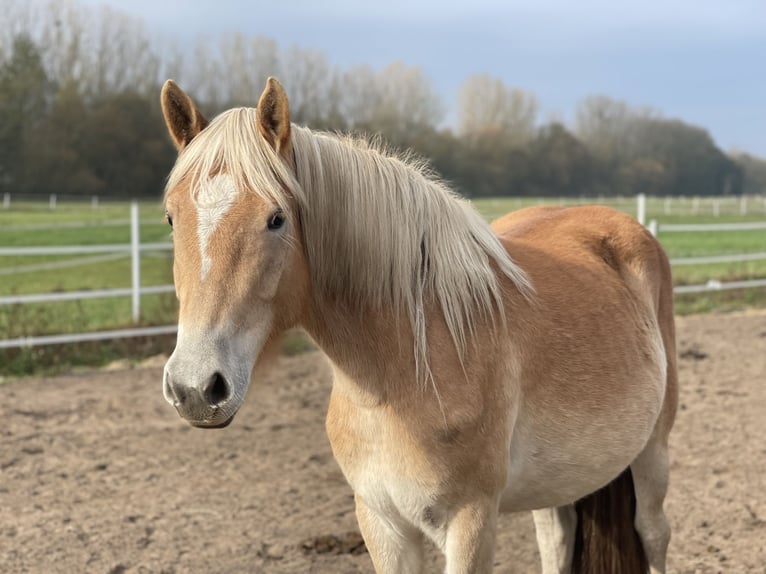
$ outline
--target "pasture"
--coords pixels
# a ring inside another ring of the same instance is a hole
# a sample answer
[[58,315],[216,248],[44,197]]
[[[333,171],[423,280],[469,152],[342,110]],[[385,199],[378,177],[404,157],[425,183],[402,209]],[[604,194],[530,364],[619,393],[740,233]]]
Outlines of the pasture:
[[[130,242],[129,204],[116,202],[101,203],[95,208],[89,204],[59,201],[55,210],[46,202],[13,202],[7,209],[0,209],[0,247],[125,244]],[[657,219],[660,226],[659,237],[671,258],[763,252],[766,248],[766,230],[677,233],[664,233],[661,225],[671,223],[710,223],[766,221],[766,203],[763,198],[749,198],[745,215],[739,198],[666,199],[648,198],[646,219]],[[90,255],[0,256],[0,296],[126,287],[130,285],[130,259],[127,253]],[[128,297],[76,301],[0,306],[0,339],[23,336],[120,328],[131,324],[131,305]],[[766,277],[766,258],[755,261],[677,266],[673,269],[675,285],[703,284],[712,279],[731,281]],[[676,296],[676,311],[681,314],[761,306],[766,302],[763,288]],[[477,208],[488,220],[525,206],[543,203],[566,205],[600,201],[566,198],[500,198],[475,200]],[[171,240],[160,201],[145,201],[140,204],[141,242],[166,242]],[[176,301],[172,294],[142,296],[142,325],[171,325],[176,319]],[[172,260],[169,252],[143,253],[141,260],[141,285],[146,286],[172,284]],[[635,215],[636,198],[600,200],[606,204]]]
[[[4,422],[0,450],[0,559],[4,572],[105,572],[311,574],[372,574],[372,565],[360,540],[354,515],[352,493],[333,459],[323,426],[331,382],[329,368],[319,353],[313,352],[282,360],[269,374],[254,381],[246,403],[233,425],[224,431],[197,431],[181,420],[161,397],[161,364],[132,369],[20,381],[4,385],[0,414]],[[670,574],[762,573],[766,559],[766,451],[764,447],[766,388],[761,382],[766,368],[766,312],[751,312],[682,317],[677,320],[681,398],[676,425],[671,435],[671,480],[667,509],[673,532],[668,558]],[[525,514],[501,515],[495,569],[499,574],[539,572],[531,516]],[[431,551],[427,572],[438,572],[441,558]]]
[[[0,211],[0,247],[126,244],[130,242],[129,204],[125,203],[100,204],[95,210],[89,204],[59,203],[55,210],[49,210],[47,204],[33,203],[14,203],[11,209]],[[76,255],[10,256],[0,257],[0,295],[58,292],[125,287],[131,284],[130,256],[127,252],[118,254]],[[7,338],[23,335],[73,332],[126,326],[131,320],[130,303],[128,297],[80,301],[37,304],[15,309],[0,307],[0,337]],[[170,234],[159,202],[140,203],[140,237],[142,242],[170,241]],[[144,254],[141,263],[142,285],[172,284],[172,265],[169,252]],[[147,324],[166,324],[174,321],[175,309],[174,297],[146,296],[142,302]]]

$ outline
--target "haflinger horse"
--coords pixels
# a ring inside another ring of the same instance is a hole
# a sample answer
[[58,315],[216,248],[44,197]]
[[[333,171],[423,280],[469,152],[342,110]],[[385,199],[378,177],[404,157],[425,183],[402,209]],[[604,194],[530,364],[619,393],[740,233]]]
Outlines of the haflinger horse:
[[288,328],[303,327],[328,356],[334,371],[326,428],[335,458],[354,491],[358,523],[377,573],[420,573],[423,569],[424,542],[429,539],[444,552],[448,574],[492,572],[498,512],[532,510],[544,574],[571,572],[664,572],[670,529],[662,507],[668,484],[668,439],[678,402],[671,275],[667,258],[657,241],[633,218],[604,207],[532,208],[511,213],[490,225],[421,164],[361,139],[315,132],[291,123],[287,95],[277,80],[269,79],[256,107],[231,109],[209,122],[187,94],[169,80],[160,97],[166,124],[180,154],[165,187],[167,218],[173,228],[175,285],[179,302],[178,339],[164,372],[163,395],[182,417],[198,428],[228,426],[243,402],[254,371]]

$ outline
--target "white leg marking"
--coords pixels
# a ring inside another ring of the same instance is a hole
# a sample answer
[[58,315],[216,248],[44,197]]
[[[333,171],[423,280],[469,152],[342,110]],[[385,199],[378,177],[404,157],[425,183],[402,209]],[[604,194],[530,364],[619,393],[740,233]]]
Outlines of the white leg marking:
[[571,570],[577,525],[577,515],[573,504],[559,507],[532,511],[536,530],[537,540],[541,558],[543,574],[569,574]]
[[636,499],[636,508],[635,527],[641,539],[652,574],[665,574],[666,557],[670,536],[670,527],[663,509],[663,502],[668,489],[669,466],[667,446],[653,438],[631,465]]
[[423,574],[423,535],[419,530],[399,517],[393,515],[383,516],[378,514],[364,503],[360,497],[356,496],[356,512],[359,526],[377,573],[384,574]]
[[198,219],[197,231],[199,243],[201,262],[201,280],[204,280],[211,267],[212,262],[207,250],[208,243],[219,222],[233,204],[238,194],[233,178],[227,174],[220,174],[213,177],[201,185],[195,199]]

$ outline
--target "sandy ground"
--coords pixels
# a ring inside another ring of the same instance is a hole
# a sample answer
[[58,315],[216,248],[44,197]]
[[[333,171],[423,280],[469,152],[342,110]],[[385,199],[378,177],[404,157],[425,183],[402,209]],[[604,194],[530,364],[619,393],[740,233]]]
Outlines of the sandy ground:
[[[184,424],[164,401],[160,391],[161,370],[157,367],[9,382],[0,387],[0,572],[99,572],[232,573],[239,572],[336,574],[372,572],[371,563],[357,534],[351,492],[332,457],[323,427],[330,380],[322,355],[314,352],[282,361],[269,376],[252,387],[248,400],[232,426],[222,431],[201,431]],[[766,572],[766,313],[746,313],[685,318],[678,321],[682,392],[681,408],[672,440],[672,483],[667,506],[673,529],[669,561],[671,573]],[[496,572],[539,572],[531,517],[527,514],[502,516],[498,541]],[[441,571],[441,558],[432,551],[430,572]]]

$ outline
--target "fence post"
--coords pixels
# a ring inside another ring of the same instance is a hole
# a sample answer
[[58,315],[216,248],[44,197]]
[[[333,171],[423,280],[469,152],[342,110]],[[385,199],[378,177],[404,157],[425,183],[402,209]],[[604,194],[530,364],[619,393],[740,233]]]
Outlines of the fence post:
[[140,250],[139,227],[139,207],[137,201],[131,202],[131,248],[132,304],[132,318],[134,323],[138,323],[140,319]]
[[98,200],[98,196],[94,195],[91,199],[91,208],[93,209],[97,209],[99,201]]
[[646,208],[646,196],[643,192],[637,195],[637,219],[640,224],[645,226]]
[[747,200],[747,196],[743,194],[741,197],[740,202],[740,215],[743,216],[747,215],[748,209]]
[[55,193],[50,195],[49,204],[49,208],[52,210],[56,209],[57,198]]
[[648,229],[652,236],[656,237],[658,232],[658,223],[656,219],[651,219],[649,222]]
[[11,197],[10,192],[4,192],[3,197],[3,208],[5,209],[9,209],[10,207],[10,203]]

